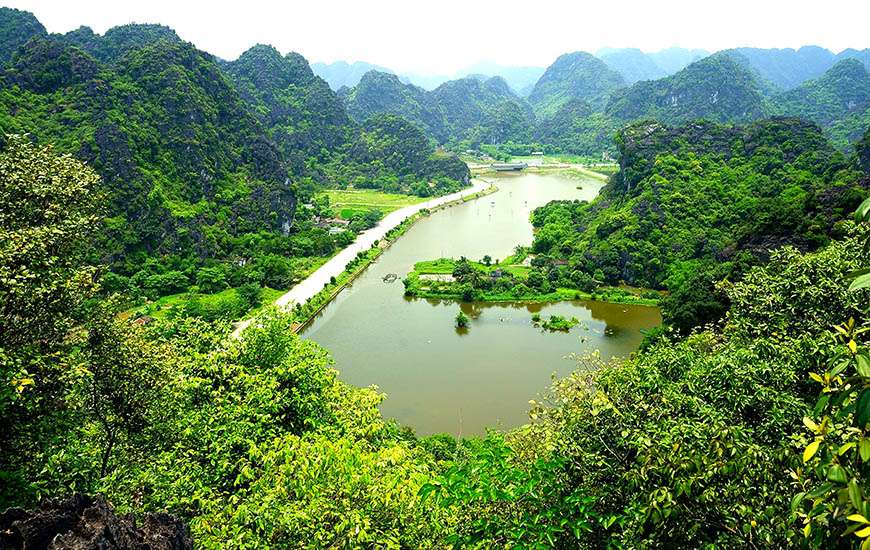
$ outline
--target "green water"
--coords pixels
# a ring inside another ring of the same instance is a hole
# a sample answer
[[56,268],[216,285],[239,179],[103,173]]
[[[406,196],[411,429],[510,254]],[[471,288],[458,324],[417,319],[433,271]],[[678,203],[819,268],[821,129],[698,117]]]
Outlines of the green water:
[[[318,342],[332,353],[343,380],[358,386],[375,385],[388,396],[381,408],[384,414],[414,428],[419,435],[445,432],[457,435],[481,435],[487,427],[511,428],[526,422],[528,403],[550,384],[552,374],[567,375],[577,363],[570,355],[599,350],[603,358],[625,355],[636,349],[642,339],[641,330],[658,325],[661,319],[658,308],[577,301],[546,304],[462,304],[433,300],[404,298],[401,280],[417,261],[442,257],[506,257],[517,244],[530,244],[533,236],[528,214],[536,207],[557,199],[593,199],[602,184],[594,179],[580,180],[563,176],[522,173],[492,177],[500,191],[482,199],[439,211],[417,223],[315,319],[302,335]],[[532,314],[574,316],[583,323],[568,333],[548,333],[531,325]],[[472,320],[467,332],[456,331],[452,322],[460,306]],[[383,282],[383,277],[394,272],[400,279],[393,284]]]

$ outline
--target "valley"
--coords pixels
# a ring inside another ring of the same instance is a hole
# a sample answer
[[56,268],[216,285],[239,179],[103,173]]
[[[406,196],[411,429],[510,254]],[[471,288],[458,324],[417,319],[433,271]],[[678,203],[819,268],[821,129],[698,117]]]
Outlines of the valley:
[[[330,349],[342,378],[357,386],[376,385],[388,395],[381,408],[384,414],[424,435],[441,432],[467,436],[484,434],[489,427],[513,428],[527,419],[526,403],[538,393],[530,388],[544,388],[553,372],[563,376],[575,368],[570,356],[599,350],[603,359],[631,354],[643,338],[642,331],[660,324],[660,313],[653,307],[575,300],[556,303],[503,302],[498,304],[405,298],[401,281],[418,261],[439,257],[508,257],[517,245],[531,245],[532,225],[527,220],[534,209],[556,199],[593,199],[602,185],[600,180],[592,177],[581,179],[543,173],[528,173],[486,176],[498,189],[497,193],[435,212],[414,225],[314,318],[301,334]],[[563,334],[547,334],[532,325],[531,317],[535,314],[576,316],[585,326]],[[466,331],[454,329],[452,319],[459,308],[472,319]],[[389,274],[398,274],[399,281],[388,283],[383,280]]]
[[320,548],[870,548],[870,64],[864,4],[833,0],[820,7],[736,1],[689,11],[674,0],[608,5],[504,0],[497,9],[449,1],[425,10],[380,0],[358,3],[270,1],[208,6],[131,2],[0,0],[0,543],[0,548],[110,548],[137,550]]

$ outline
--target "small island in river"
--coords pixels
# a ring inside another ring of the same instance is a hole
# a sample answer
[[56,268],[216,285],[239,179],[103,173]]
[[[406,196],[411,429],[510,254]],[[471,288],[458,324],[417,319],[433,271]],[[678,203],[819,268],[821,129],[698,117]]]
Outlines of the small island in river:
[[501,261],[485,256],[479,261],[473,261],[463,257],[459,259],[446,258],[417,262],[412,270],[403,281],[406,296],[429,298],[452,299],[468,302],[549,302],[567,300],[592,300],[641,305],[656,305],[661,297],[660,293],[654,290],[623,287],[603,286],[600,282],[580,271],[571,270],[568,263],[542,255],[532,256],[526,247],[516,247],[514,254]]

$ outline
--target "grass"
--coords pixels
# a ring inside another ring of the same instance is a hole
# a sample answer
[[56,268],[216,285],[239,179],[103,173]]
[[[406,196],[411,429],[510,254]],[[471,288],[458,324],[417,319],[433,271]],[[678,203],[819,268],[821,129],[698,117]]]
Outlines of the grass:
[[[172,314],[173,309],[182,307],[188,303],[192,295],[187,292],[163,296],[152,302],[135,308],[129,312],[133,318],[145,315],[158,319],[162,319]],[[196,298],[207,308],[223,302],[235,300],[237,296],[236,288],[228,288],[219,292],[210,294],[196,294]],[[261,306],[249,310],[244,316],[251,316],[256,314],[264,307],[278,299],[286,291],[263,287],[261,298]]]
[[414,270],[422,274],[452,274],[456,264],[455,260],[444,258],[441,259],[424,261],[416,263],[414,267]]
[[385,215],[396,210],[425,201],[426,198],[408,195],[393,194],[364,189],[328,189],[323,192],[327,195],[334,211],[343,219],[348,219],[355,214],[362,213],[375,209],[379,210]]
[[[163,296],[149,303],[135,307],[123,313],[125,317],[137,317],[145,315],[160,319],[165,318],[172,313],[173,308],[185,306],[191,300],[191,294],[187,292]],[[287,291],[263,286],[261,297],[261,306],[242,311],[235,320],[247,318],[254,316],[273,303]],[[330,258],[324,257],[306,257],[293,259],[294,270],[298,275],[299,280],[303,280],[325,263]],[[221,303],[235,300],[237,297],[236,288],[228,288],[219,292],[210,294],[196,294],[196,297],[205,308],[213,308]]]
[[605,165],[603,166],[587,166],[586,169],[601,174],[608,176],[612,175],[619,171],[619,165]]

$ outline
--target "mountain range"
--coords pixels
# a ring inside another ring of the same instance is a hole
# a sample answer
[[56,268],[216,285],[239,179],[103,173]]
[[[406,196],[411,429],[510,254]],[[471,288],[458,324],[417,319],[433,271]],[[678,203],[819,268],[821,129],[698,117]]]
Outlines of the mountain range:
[[[844,148],[858,137],[868,120],[867,67],[870,63],[870,50],[845,50],[837,54],[814,45],[795,49],[734,48],[711,54],[703,50],[672,48],[653,53],[627,48],[561,54],[548,68],[479,63],[459,72],[460,78],[445,80],[434,77],[421,86],[416,75],[401,75],[365,62],[310,65],[300,54],[282,55],[268,46],[256,46],[234,61],[223,61],[200,51],[205,63],[216,66],[278,153],[291,177],[314,177],[326,181],[353,166],[368,173],[352,156],[362,150],[357,141],[368,119],[386,114],[402,117],[434,143],[457,151],[511,143],[533,149],[593,156],[615,151],[613,133],[627,123],[651,118],[667,124],[680,124],[700,118],[723,123],[744,123],[772,116],[799,116],[820,125],[837,146]],[[39,94],[54,92],[58,82],[84,85],[134,52],[158,43],[183,43],[172,29],[158,25],[128,25],[110,29],[101,37],[85,26],[63,35],[49,35],[32,14],[6,9],[0,22],[0,58],[13,64],[4,81]],[[36,36],[49,44],[30,48],[25,64],[13,59]],[[421,166],[416,175],[429,177]],[[389,123],[391,129],[407,128]]]
[[[327,81],[332,89],[337,91],[342,87],[352,87],[357,85],[365,73],[371,70],[396,74],[401,82],[414,85],[430,92],[447,81],[472,76],[486,77],[499,76],[503,78],[517,95],[527,98],[545,71],[545,67],[502,64],[492,61],[480,61],[458,71],[452,76],[444,74],[429,74],[408,72],[402,73],[377,65],[361,61],[349,62],[339,60],[331,63],[315,62],[311,66],[314,73]],[[628,84],[641,80],[656,78],[672,74],[692,62],[710,54],[703,50],[692,50],[674,47],[669,49],[651,53],[644,53],[637,49],[602,49],[596,55],[612,69],[620,73]]]
[[782,115],[802,117],[820,125],[837,145],[844,148],[861,135],[870,117],[866,91],[870,50],[847,50],[837,54],[821,48],[810,46],[798,49],[735,48],[708,55],[706,51],[674,48],[648,55],[636,49],[602,50],[596,56],[582,51],[561,55],[544,71],[525,98],[509,86],[497,91],[496,78],[477,75],[446,82],[431,91],[403,82],[401,77],[367,73],[357,85],[339,93],[352,117],[359,121],[378,113],[395,113],[418,125],[439,143],[475,148],[482,144],[527,143],[529,134],[535,147],[557,152],[594,155],[613,150],[612,134],[627,122],[653,118],[668,124],[680,124],[700,118],[723,123],[742,123]]
[[399,115],[422,128],[437,141],[444,143],[457,139],[470,139],[475,142],[499,143],[512,139],[530,139],[534,116],[529,106],[515,94],[501,77],[483,78],[472,76],[446,82],[431,92],[410,84],[402,83],[396,75],[373,71],[364,76],[358,85],[351,89],[343,88],[338,94],[345,102],[348,112],[356,121],[361,122],[375,115],[387,113]]
[[[428,195],[459,188],[468,178],[468,169],[457,157],[439,153],[418,127],[384,116],[356,124],[339,98],[298,53],[281,54],[271,46],[255,45],[234,61],[225,62],[181,40],[173,30],[159,25],[123,25],[98,35],[86,26],[65,34],[49,34],[31,13],[0,7],[0,85],[0,134],[29,134],[31,139],[88,162],[99,174],[111,208],[100,248],[104,261],[124,272],[123,263],[148,255],[194,257],[211,260],[246,255],[252,235],[288,236],[297,221],[297,205],[312,184],[388,188],[392,191]],[[309,253],[333,245],[317,232],[297,244]],[[391,162],[372,162],[388,153]]]

